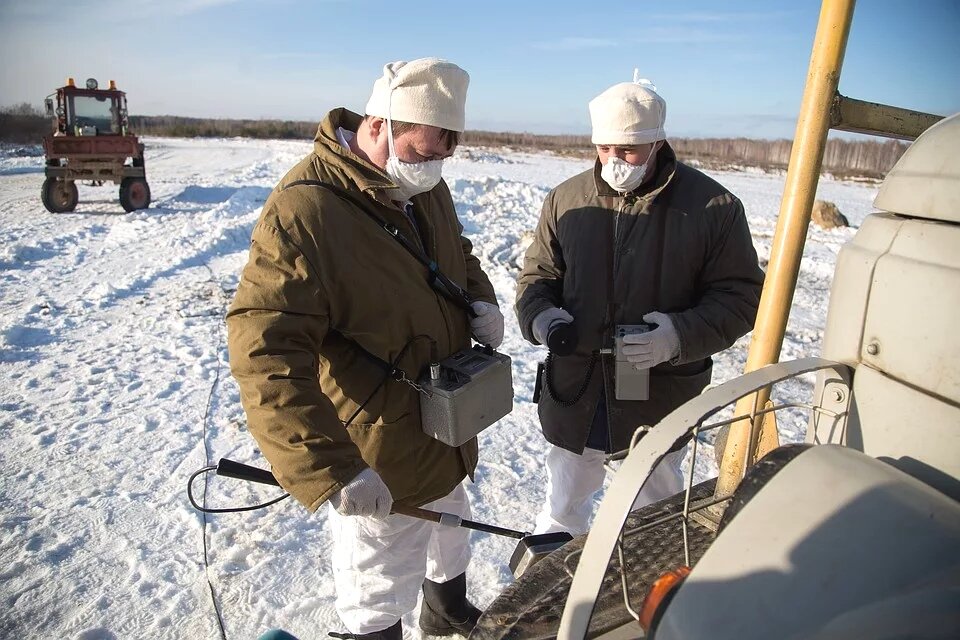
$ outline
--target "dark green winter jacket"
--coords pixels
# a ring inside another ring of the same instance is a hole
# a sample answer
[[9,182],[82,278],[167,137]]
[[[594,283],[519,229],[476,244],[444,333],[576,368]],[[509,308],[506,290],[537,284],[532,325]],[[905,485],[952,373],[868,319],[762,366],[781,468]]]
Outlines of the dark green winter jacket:
[[533,244],[528,249],[517,289],[516,310],[522,334],[533,343],[531,323],[538,313],[552,306],[565,308],[574,318],[580,346],[572,356],[553,359],[554,390],[561,401],[572,401],[588,376],[591,351],[612,346],[613,328],[619,324],[639,324],[646,313],[656,310],[669,314],[680,336],[680,357],[651,369],[649,401],[615,401],[612,357],[604,356],[597,365],[581,399],[570,407],[561,406],[549,393],[542,393],[539,409],[543,433],[549,442],[579,454],[584,448],[600,394],[605,393],[610,440],[608,451],[624,450],[635,430],[642,425],[652,426],[685,401],[699,394],[711,379],[712,355],[726,348],[753,327],[763,280],[741,202],[719,183],[679,161],[666,142],[657,155],[654,177],[631,194],[619,195],[600,176],[601,163],[561,184],[546,196]]

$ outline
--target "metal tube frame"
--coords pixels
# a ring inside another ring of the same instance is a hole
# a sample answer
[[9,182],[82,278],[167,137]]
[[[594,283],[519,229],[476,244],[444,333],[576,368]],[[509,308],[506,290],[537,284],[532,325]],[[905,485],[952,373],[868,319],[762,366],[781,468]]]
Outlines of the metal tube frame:
[[[642,438],[617,471],[596,515],[596,521],[605,523],[603,527],[592,527],[583,548],[564,608],[558,632],[558,640],[571,640],[585,638],[593,611],[610,558],[623,534],[623,527],[632,508],[633,503],[653,469],[671,449],[698,429],[702,431],[704,422],[724,407],[784,380],[806,373],[827,370],[832,372],[834,378],[849,387],[852,378],[850,368],[843,364],[819,358],[808,358],[784,363],[772,364],[710,389],[679,407]],[[843,404],[838,418],[845,414],[847,404]],[[672,517],[684,517],[681,510]]]
[[[827,135],[830,128],[912,141],[943,116],[848,98],[837,91],[847,41],[856,0],[823,0],[802,101],[766,277],[744,373],[778,361],[799,272],[799,268],[822,164]],[[718,496],[731,494],[754,459],[760,427],[756,417],[750,422],[745,420],[732,426],[721,461],[716,491]],[[769,398],[769,388],[759,392],[753,399],[745,398],[738,403],[738,414],[757,415],[755,411],[747,411],[748,405],[763,406]]]
[[849,98],[837,92],[834,96],[830,110],[830,129],[904,140],[914,140],[925,130],[942,119],[942,116],[876,103]]

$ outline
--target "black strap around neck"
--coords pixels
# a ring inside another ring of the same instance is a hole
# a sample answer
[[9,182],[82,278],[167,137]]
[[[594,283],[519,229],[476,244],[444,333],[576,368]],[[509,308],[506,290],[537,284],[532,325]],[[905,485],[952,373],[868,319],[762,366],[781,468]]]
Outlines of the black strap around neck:
[[428,269],[428,282],[433,289],[464,310],[472,317],[477,316],[471,306],[472,298],[464,289],[451,280],[440,271],[436,261],[432,260],[427,256],[412,242],[402,234],[396,226],[380,217],[377,213],[370,209],[369,205],[353,193],[343,188],[317,180],[299,180],[284,186],[283,190],[297,186],[314,186],[326,189],[353,204],[373,220],[402,246],[407,252]]

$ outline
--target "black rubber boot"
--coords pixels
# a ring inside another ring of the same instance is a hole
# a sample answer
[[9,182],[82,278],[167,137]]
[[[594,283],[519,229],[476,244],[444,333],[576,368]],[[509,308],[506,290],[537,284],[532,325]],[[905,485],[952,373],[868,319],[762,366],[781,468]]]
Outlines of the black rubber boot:
[[386,629],[365,634],[355,634],[347,633],[329,632],[329,637],[352,640],[402,640],[402,634],[401,623],[399,620],[393,625]]
[[442,583],[425,580],[423,584],[423,601],[420,612],[419,625],[425,633],[435,636],[450,636],[460,634],[466,638],[477,624],[482,612],[466,599],[466,578],[464,573],[453,579]]

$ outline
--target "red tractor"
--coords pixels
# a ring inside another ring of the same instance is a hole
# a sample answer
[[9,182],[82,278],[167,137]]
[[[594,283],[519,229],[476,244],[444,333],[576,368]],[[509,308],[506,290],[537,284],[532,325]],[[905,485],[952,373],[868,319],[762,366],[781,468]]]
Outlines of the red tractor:
[[93,78],[86,80],[86,88],[77,88],[72,77],[65,85],[45,99],[47,115],[54,118],[53,135],[44,137],[43,142],[46,158],[45,179],[41,193],[43,204],[49,212],[56,213],[73,211],[78,201],[77,180],[87,180],[98,186],[109,180],[120,185],[119,194],[120,205],[128,212],[148,207],[151,199],[149,186],[145,178],[144,147],[135,135],[129,134],[126,94],[116,88],[115,82],[111,80],[109,89],[99,89],[97,81]]

